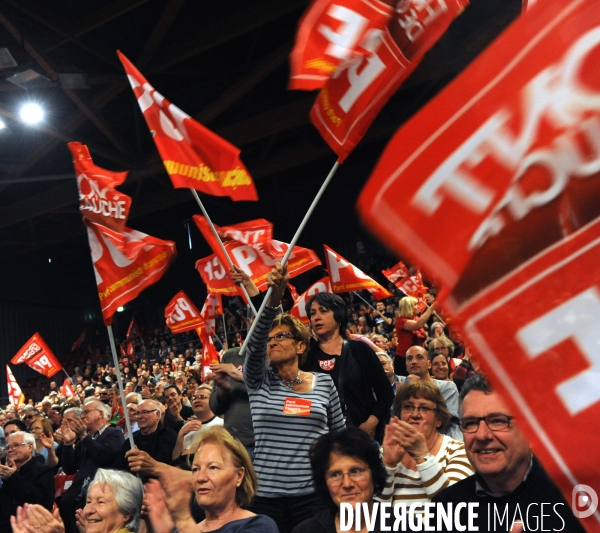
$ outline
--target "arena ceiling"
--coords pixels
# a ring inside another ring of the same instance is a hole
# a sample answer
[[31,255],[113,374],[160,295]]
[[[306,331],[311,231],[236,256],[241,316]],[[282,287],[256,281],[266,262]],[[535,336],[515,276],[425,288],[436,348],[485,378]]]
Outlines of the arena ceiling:
[[[133,198],[129,227],[177,242],[183,267],[196,280],[192,261],[209,253],[195,227],[188,233],[186,224],[198,209],[187,190],[173,190],[115,52],[118,48],[136,65],[152,85],[176,105],[242,149],[242,158],[256,181],[260,199],[258,203],[234,203],[224,198],[206,198],[206,204],[216,223],[225,224],[263,216],[275,223],[276,238],[288,241],[336,157],[310,124],[308,114],[316,93],[287,90],[288,58],[299,18],[310,3],[306,0],[85,0],[1,0],[0,5],[0,46],[7,49],[17,65],[11,66],[0,56],[0,116],[6,127],[0,131],[0,299],[33,303],[63,296],[77,305],[96,297],[87,244],[77,205],[77,190],[67,141],[87,143],[96,164],[115,170],[131,171],[121,190]],[[325,241],[345,254],[362,234],[354,210],[355,199],[388,139],[406,119],[468,64],[520,10],[520,0],[474,0],[401,90],[395,95],[339,173],[300,243],[317,247]],[[38,101],[46,108],[46,118],[38,128],[23,125],[18,118],[18,110],[26,99]],[[191,237],[196,247],[184,253]]]

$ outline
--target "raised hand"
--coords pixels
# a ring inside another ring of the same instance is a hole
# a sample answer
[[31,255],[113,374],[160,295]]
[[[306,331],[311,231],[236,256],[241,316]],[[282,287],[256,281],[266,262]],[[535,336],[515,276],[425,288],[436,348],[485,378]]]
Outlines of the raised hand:
[[395,468],[400,461],[404,458],[406,451],[399,442],[399,441],[395,433],[395,425],[398,420],[397,418],[393,418],[388,425],[386,425],[383,443],[383,460],[386,467]]

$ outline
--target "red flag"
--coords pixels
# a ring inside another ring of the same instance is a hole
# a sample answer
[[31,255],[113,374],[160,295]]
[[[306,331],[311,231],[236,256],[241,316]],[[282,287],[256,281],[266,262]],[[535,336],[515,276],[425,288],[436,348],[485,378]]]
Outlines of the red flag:
[[16,407],[20,404],[25,402],[25,396],[22,392],[9,366],[6,364],[7,382],[9,404]]
[[120,345],[119,343],[120,353],[122,357],[126,357],[127,356],[127,352],[121,343]]
[[418,270],[414,276],[409,276],[398,281],[394,284],[406,295],[418,298],[423,295],[427,292],[428,288],[424,286],[421,274]]
[[258,200],[253,180],[239,158],[240,150],[200,124],[157,92],[127,58],[118,51],[119,56],[167,171],[175,188],[191,188],[214,196],[228,196],[233,200]]
[[202,379],[204,380],[210,372],[209,365],[220,363],[219,354],[214,345],[208,327],[202,327],[199,334],[202,345]]
[[382,270],[382,272],[386,278],[396,285],[397,281],[405,278],[411,276],[410,270],[406,267],[402,261],[401,261],[395,265],[388,270]]
[[134,299],[144,289],[159,280],[175,257],[176,251],[174,242],[161,240],[128,228],[121,234],[97,224],[84,220],[87,229],[102,312],[105,324],[110,325],[117,308]]
[[294,316],[306,324],[310,323],[310,319],[306,313],[305,308],[306,304],[314,294],[322,292],[333,292],[330,278],[327,276],[313,284],[300,296],[295,300],[295,304],[290,311],[290,315]]
[[134,316],[133,316],[129,325],[125,340],[126,344],[131,342],[140,336],[140,331]]
[[236,284],[232,281],[228,274],[228,270],[223,265],[215,253],[205,258],[201,259],[196,262],[195,266],[207,288],[207,292],[227,296],[243,295]]
[[296,37],[296,42],[290,57],[291,72],[289,85],[291,89],[311,90],[321,88],[341,63],[366,52],[363,46],[373,32],[380,33],[386,27],[395,11],[392,7],[378,0],[315,0],[301,20]]
[[72,386],[69,380],[65,380],[61,386],[60,389],[61,394],[67,398],[76,396],[75,395],[75,391]]
[[327,269],[331,280],[332,292],[337,293],[349,292],[363,290],[368,290],[378,301],[393,296],[389,291],[348,261],[324,244]]
[[391,96],[418,65],[425,54],[442,35],[455,17],[459,15],[468,3],[468,0],[451,0],[440,2],[435,6],[421,0],[405,0],[399,3],[396,19],[391,22],[390,27],[371,38],[364,46],[370,54],[353,58],[338,68],[322,89],[310,113],[311,120],[330,147],[339,156],[338,161],[342,162],[361,139],[379,112]]
[[123,183],[127,177],[127,172],[113,172],[94,165],[87,146],[77,142],[72,142],[67,144],[72,153],[79,192],[79,208],[85,218],[91,221],[105,226],[119,232],[124,230],[130,207],[131,201],[130,197],[114,189],[114,187]]
[[220,295],[208,293],[204,305],[200,314],[204,322],[209,335],[213,335],[216,334],[216,315],[220,315],[223,314],[222,305]]
[[298,295],[296,288],[290,283],[288,281],[287,288],[289,291],[293,302],[296,303],[300,299],[300,295]]
[[71,352],[72,352],[76,351],[86,338],[86,332],[85,329],[75,342],[72,347]]
[[58,361],[39,333],[36,332],[21,348],[12,359],[11,363],[16,365],[24,363],[32,368],[46,377],[51,377],[61,370],[62,366]]
[[[600,11],[595,0],[547,1],[536,3],[483,52],[458,78],[399,130],[386,149],[359,200],[359,210],[366,223],[389,246],[402,255],[412,257],[440,282],[447,306],[494,385],[499,389],[540,460],[577,509],[575,486],[595,486],[600,478],[600,456],[596,433],[588,429],[600,426],[599,361],[600,271],[598,265],[600,234],[600,118],[598,102],[600,83]],[[598,513],[579,514],[589,531],[599,531]],[[572,216],[569,225],[563,224],[565,198]],[[585,454],[573,454],[574,449],[590,451]]]
[[165,309],[166,324],[174,334],[193,330],[204,325],[204,320],[202,319],[198,310],[184,291],[180,291],[174,296]]
[[[272,239],[273,224],[264,219],[258,219],[229,226],[215,227],[220,236],[232,262],[247,273],[259,290],[266,290],[267,286],[266,277],[277,261],[281,261],[289,246],[288,244]],[[312,268],[321,264],[316,254],[311,250],[295,245],[293,252],[290,256],[287,265],[290,276],[294,277]],[[223,265],[228,263],[204,217],[195,214],[193,219],[203,235]]]

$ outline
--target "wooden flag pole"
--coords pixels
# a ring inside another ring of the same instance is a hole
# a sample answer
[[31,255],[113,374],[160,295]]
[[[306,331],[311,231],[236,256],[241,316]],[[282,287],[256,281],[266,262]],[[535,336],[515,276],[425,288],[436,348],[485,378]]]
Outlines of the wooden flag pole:
[[[308,210],[300,224],[281,262],[282,266],[285,266],[303,230],[316,207],[324,192],[340,165],[340,160],[336,161],[312,202]],[[253,333],[260,317],[272,292],[272,287],[269,288],[264,298],[244,341],[239,354],[244,355],[249,340]]]
[[[227,259],[230,269],[233,267],[233,263],[220,238],[197,192],[195,189],[190,189],[210,227],[213,234],[217,240],[222,251]],[[245,296],[248,303],[252,310],[256,316],[257,312],[243,284],[241,284],[240,287]]]
[[109,338],[117,379],[125,419],[127,434],[130,444],[132,450],[135,449],[135,444],[133,439],[131,422],[129,417],[121,374],[119,366],[115,342],[111,325],[107,326]]

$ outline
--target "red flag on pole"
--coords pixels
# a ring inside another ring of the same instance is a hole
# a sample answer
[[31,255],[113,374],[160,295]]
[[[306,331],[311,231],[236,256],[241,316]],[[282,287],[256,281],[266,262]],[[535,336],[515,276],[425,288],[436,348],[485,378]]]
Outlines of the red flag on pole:
[[61,370],[62,366],[58,361],[39,333],[36,332],[21,348],[12,359],[11,363],[16,365],[24,363],[43,375],[47,377],[51,377]]
[[363,56],[357,56],[340,66],[326,83],[319,94],[310,114],[311,121],[338,157],[341,163],[358,143],[382,108],[392,95],[416,68],[425,54],[446,30],[454,18],[460,14],[468,4],[468,0],[452,0],[436,3],[435,7],[421,0],[404,0],[398,4],[397,13],[389,27],[382,31],[373,31],[371,37],[364,47],[369,53]]
[[60,388],[60,390],[61,394],[67,398],[76,396],[75,395],[75,391],[72,386],[68,379],[63,382],[63,383]]
[[204,320],[201,317],[200,312],[195,306],[184,291],[179,291],[173,298],[165,308],[165,313],[166,323],[173,334],[181,333],[195,329],[205,324]]
[[140,336],[140,331],[134,316],[132,316],[127,332],[125,340],[125,342],[129,344],[130,343]]
[[171,241],[164,241],[134,230],[126,228],[121,234],[100,225],[84,220],[87,229],[102,312],[105,324],[110,325],[117,308],[136,298],[140,292],[160,279],[176,255],[175,243]]
[[16,407],[20,404],[25,402],[25,396],[22,392],[9,366],[6,364],[7,382],[9,404]]
[[[250,277],[259,290],[266,290],[267,286],[266,277],[276,263],[282,259],[288,249],[288,244],[272,239],[273,224],[264,219],[258,219],[229,226],[215,227],[233,263],[246,272]],[[287,264],[288,271],[292,278],[312,268],[321,264],[315,252],[299,246],[295,246]],[[203,235],[223,265],[228,263],[213,234],[205,218],[194,214],[193,219]]]
[[73,345],[71,349],[71,353],[72,352],[76,351],[86,338],[86,331],[84,330],[80,336],[78,338]]
[[363,290],[368,290],[378,301],[393,296],[389,291],[348,261],[324,244],[327,269],[331,280],[332,292],[337,293],[349,292]]
[[216,334],[216,315],[223,314],[221,299],[220,295],[208,293],[204,305],[200,314],[205,324],[204,325],[207,330],[209,335],[213,335]]
[[395,11],[390,5],[377,0],[315,0],[304,15],[299,25],[294,48],[290,56],[291,75],[289,85],[291,89],[311,90],[321,88],[340,64],[359,55],[365,55],[364,42],[368,41],[373,32],[380,33],[387,25]]
[[[399,130],[387,147],[361,195],[358,206],[363,219],[388,247],[422,265],[440,284],[445,303],[488,376],[503,397],[535,451],[589,531],[600,531],[600,515],[577,502],[577,487],[596,487],[600,476],[600,454],[597,433],[588,429],[600,426],[599,368],[600,318],[600,135],[599,93],[600,83],[600,11],[596,0],[536,2],[442,92]],[[564,204],[569,203],[570,224],[564,224]],[[573,453],[574,449],[589,451],[584,454]]]
[[127,172],[113,172],[94,165],[87,146],[77,142],[71,142],[67,144],[72,153],[79,192],[79,208],[84,217],[91,221],[105,226],[119,232],[124,230],[129,212],[131,201],[130,197],[114,189],[114,187],[123,183],[127,177]]
[[233,282],[229,276],[228,271],[223,265],[215,253],[205,258],[201,259],[196,262],[195,266],[207,288],[208,293],[230,296],[240,295],[245,299],[244,294],[239,289],[237,285]]
[[118,51],[119,56],[167,171],[175,188],[191,188],[215,196],[229,196],[233,201],[244,200],[256,201],[258,198],[252,178],[239,158],[240,150],[199,123],[166,99],[152,87],[137,69],[122,53]]
[[396,285],[397,281],[401,280],[412,275],[410,271],[401,261],[395,265],[388,270],[382,270],[382,272],[386,278]]
[[310,323],[310,319],[305,310],[306,303],[308,302],[313,295],[322,292],[333,292],[330,278],[327,276],[313,284],[300,296],[295,300],[295,304],[290,310],[290,314],[294,316],[306,324]]
[[200,330],[199,335],[202,345],[202,379],[204,380],[210,372],[209,365],[219,363],[219,354],[214,345],[208,327],[201,327]]

